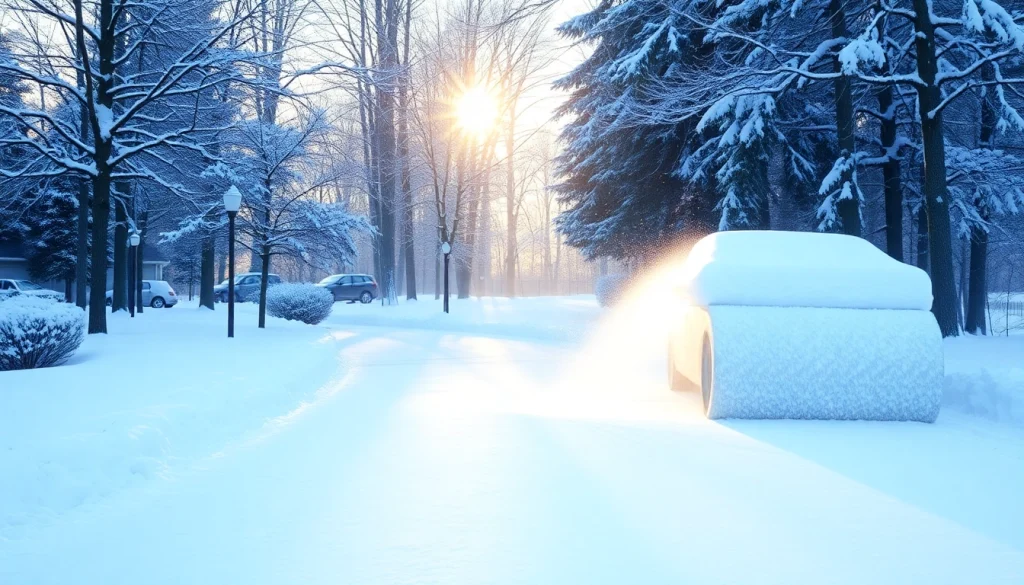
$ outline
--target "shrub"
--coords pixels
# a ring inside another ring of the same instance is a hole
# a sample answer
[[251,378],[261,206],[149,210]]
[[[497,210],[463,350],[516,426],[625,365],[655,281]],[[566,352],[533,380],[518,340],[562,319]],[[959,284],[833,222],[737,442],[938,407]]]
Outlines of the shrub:
[[624,274],[614,274],[599,277],[596,283],[595,292],[599,305],[603,307],[612,306],[622,298],[631,283],[631,279],[630,275]]
[[47,298],[24,295],[0,297],[0,371],[48,367],[63,364],[72,356],[84,340],[86,327],[85,312],[76,306]]
[[334,302],[333,296],[327,289],[310,284],[279,284],[268,289],[267,296],[267,310],[270,315],[290,320],[296,320],[308,324],[317,324],[323,321],[331,312]]

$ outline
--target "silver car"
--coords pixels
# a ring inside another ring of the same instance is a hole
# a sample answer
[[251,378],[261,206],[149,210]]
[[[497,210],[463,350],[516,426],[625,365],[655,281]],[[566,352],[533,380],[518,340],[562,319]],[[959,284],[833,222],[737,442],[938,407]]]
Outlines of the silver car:
[[13,279],[0,279],[0,294],[12,295],[23,294],[23,295],[49,298],[64,301],[64,295],[55,291],[43,287],[37,284],[27,280]]
[[[179,302],[175,292],[168,282],[164,281],[148,280],[142,280],[142,305],[154,308],[172,307]],[[112,299],[113,291],[106,291],[106,306],[112,306]]]
[[352,302],[359,301],[365,304],[369,303],[379,296],[378,285],[372,276],[364,274],[337,274],[326,277],[316,285],[326,289],[332,293],[335,301],[348,301]]
[[[255,272],[235,275],[235,302],[243,302],[247,300],[255,293],[259,293],[262,278],[261,273]],[[216,302],[227,302],[228,298],[228,290],[229,280],[227,279],[214,287],[214,294]],[[268,287],[282,283],[282,279],[276,274],[271,274],[268,274]]]

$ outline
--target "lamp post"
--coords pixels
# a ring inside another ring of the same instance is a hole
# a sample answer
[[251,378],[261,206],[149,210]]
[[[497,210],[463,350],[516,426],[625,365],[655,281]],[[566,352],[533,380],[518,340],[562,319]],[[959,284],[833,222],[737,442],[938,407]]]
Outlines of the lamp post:
[[131,252],[130,259],[131,267],[129,283],[129,289],[128,302],[131,319],[135,317],[135,290],[137,286],[137,281],[140,275],[137,272],[137,259],[138,249],[141,239],[137,231],[133,231],[129,237],[130,248]]
[[229,249],[228,270],[228,338],[234,338],[234,302],[235,298],[234,285],[235,278],[234,273],[235,260],[234,256],[235,236],[235,217],[240,207],[242,196],[239,190],[233,184],[225,193],[223,197],[225,209],[228,215],[229,221],[229,240],[228,245]]
[[441,244],[441,250],[444,256],[444,297],[443,304],[445,313],[449,313],[449,262],[451,250],[450,244],[446,241]]

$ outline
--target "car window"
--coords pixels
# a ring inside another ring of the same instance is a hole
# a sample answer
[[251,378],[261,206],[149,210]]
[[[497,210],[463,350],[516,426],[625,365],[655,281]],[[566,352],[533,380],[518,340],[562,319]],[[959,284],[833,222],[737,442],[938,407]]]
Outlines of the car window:
[[342,278],[342,284],[349,285],[353,284],[353,277],[351,276],[346,276]]
[[7,281],[0,281],[0,290],[9,290],[10,288],[10,283]]
[[367,284],[371,283],[372,282],[372,278],[368,276],[362,276],[361,279],[362,283]]
[[142,287],[143,290],[151,290],[151,284],[148,282],[143,282]]
[[277,284],[281,283],[281,278],[277,276],[271,275],[268,278],[268,284]]
[[337,275],[333,275],[325,278],[321,280],[319,284],[331,284],[335,283],[338,279]]
[[258,277],[254,276],[248,276],[243,280],[241,284],[255,284],[259,282]]
[[43,287],[32,282],[25,280],[16,281],[18,286],[21,290],[42,290]]

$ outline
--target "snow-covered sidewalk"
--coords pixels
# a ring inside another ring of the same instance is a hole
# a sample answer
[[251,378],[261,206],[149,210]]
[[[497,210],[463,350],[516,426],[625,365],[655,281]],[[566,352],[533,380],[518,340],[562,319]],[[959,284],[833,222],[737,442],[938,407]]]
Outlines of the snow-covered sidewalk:
[[[971,415],[951,404],[934,424],[753,421],[714,423],[703,419],[695,395],[670,393],[664,384],[664,320],[657,306],[627,306],[611,313],[600,312],[590,298],[456,301],[449,317],[431,300],[394,308],[339,304],[328,322],[317,328],[271,320],[267,331],[255,330],[251,306],[242,306],[233,352],[223,334],[223,316],[184,306],[112,323],[110,337],[90,339],[73,366],[0,376],[0,584],[366,584],[731,583],[749,584],[1020,583],[1024,578],[1024,429],[1012,418]],[[947,344],[947,361],[963,379],[978,380],[982,370],[999,384],[1012,380],[1017,338],[1002,341],[966,339]]]

